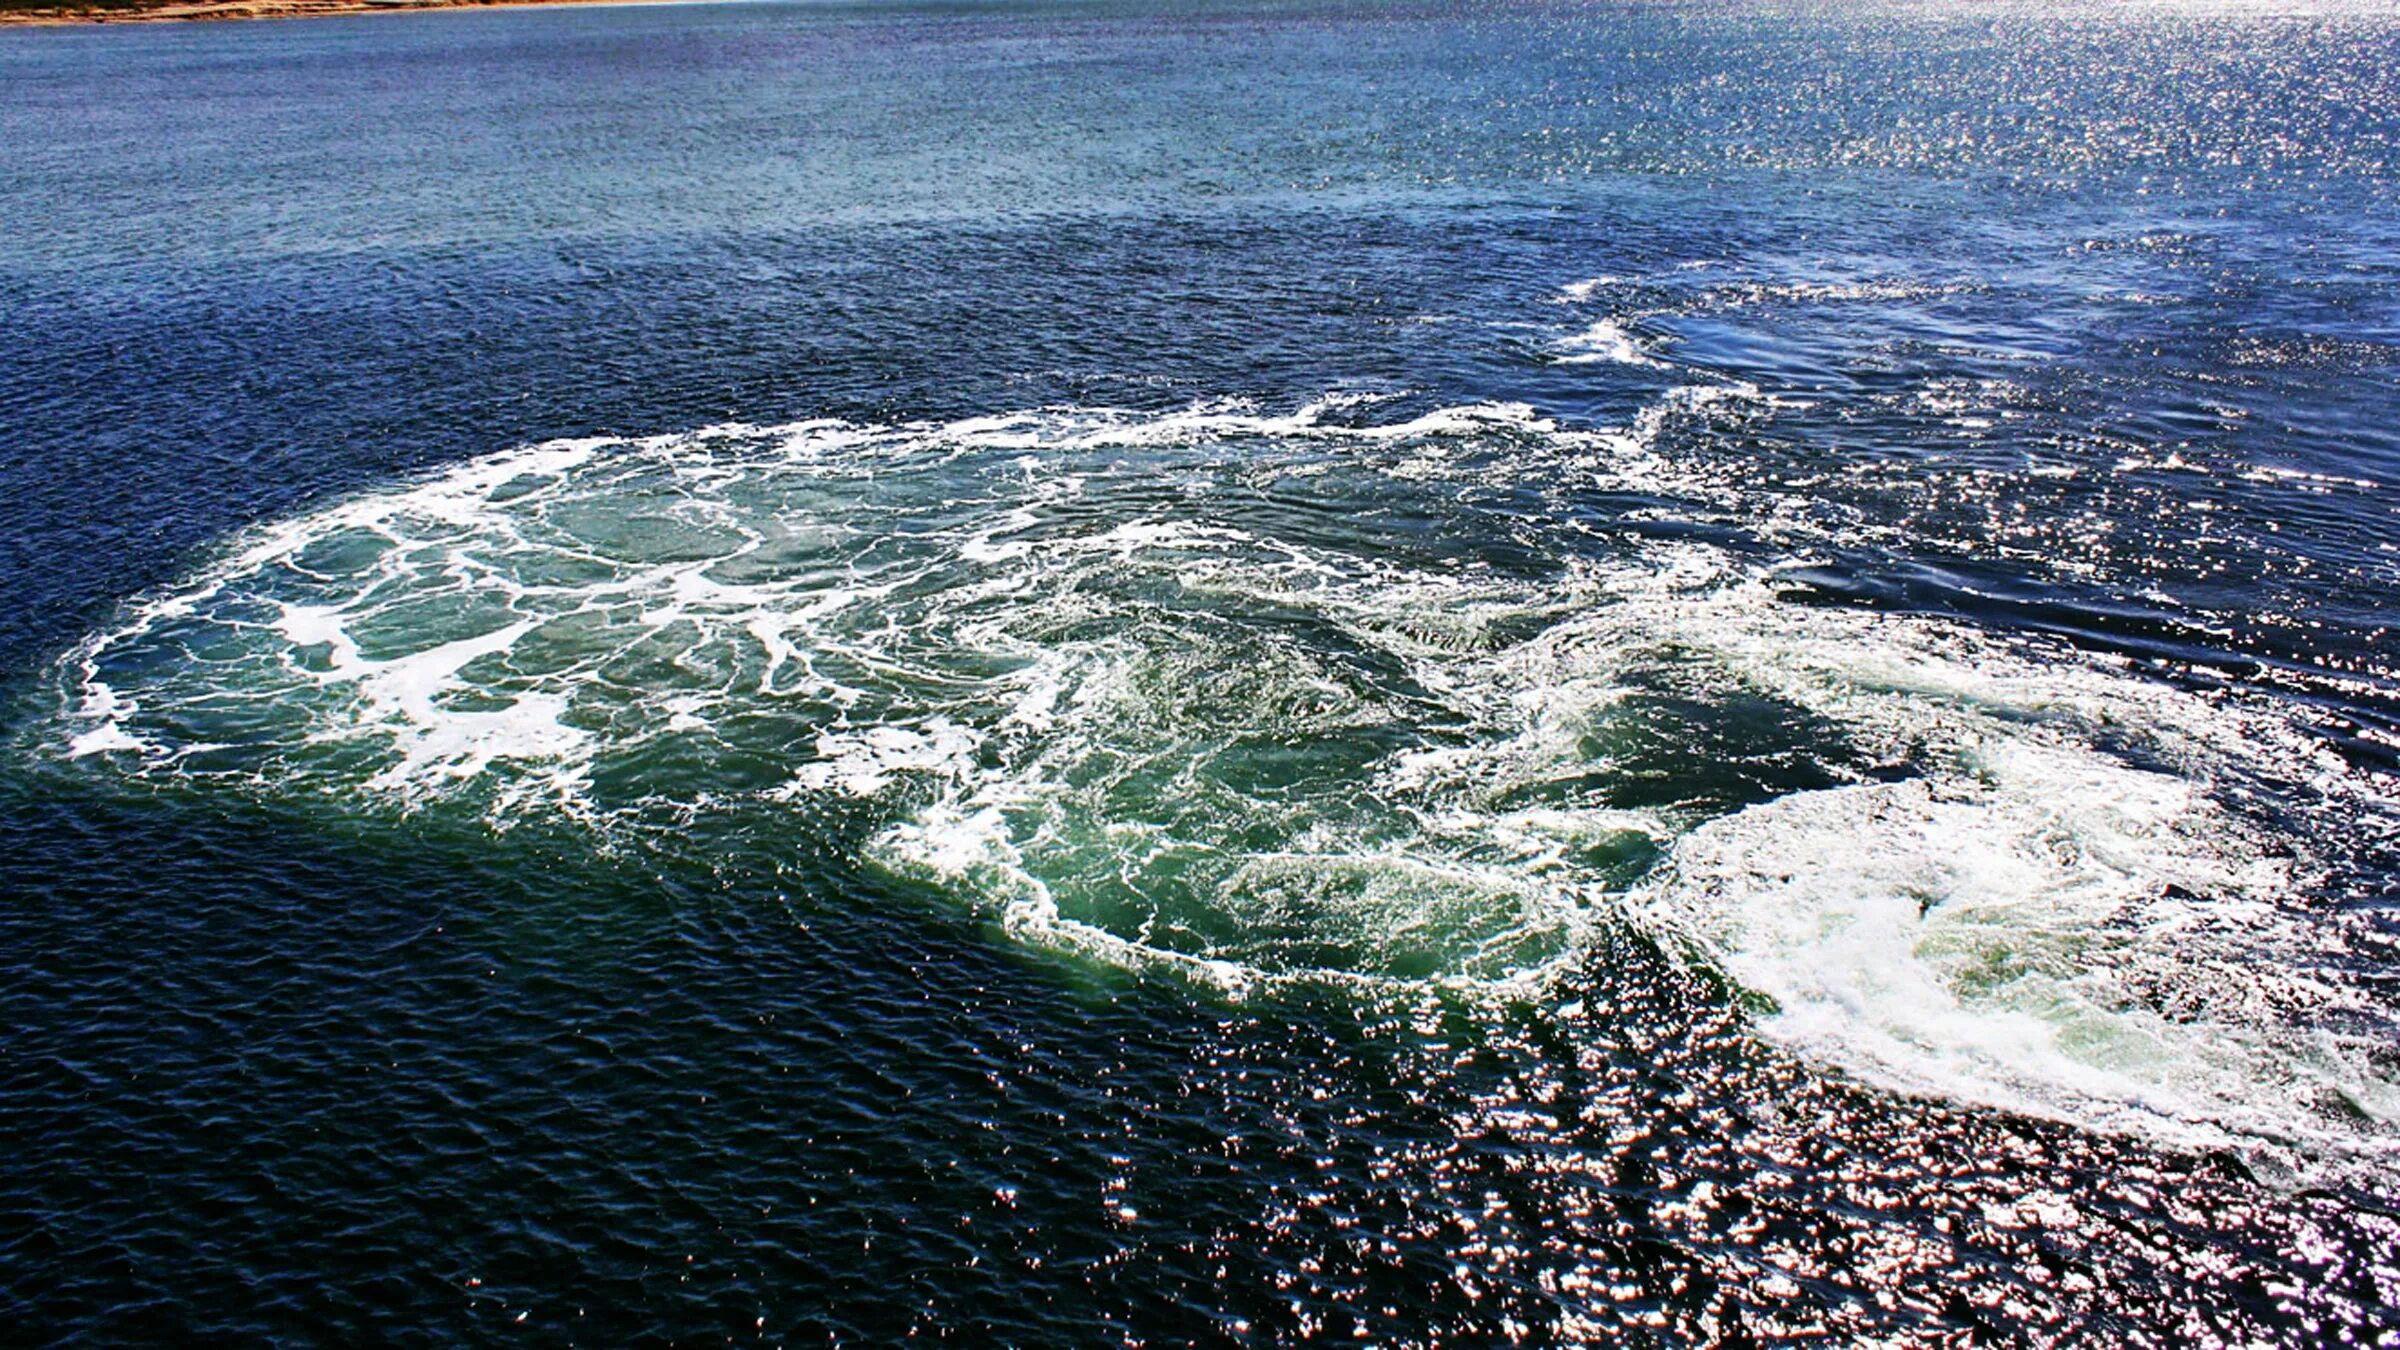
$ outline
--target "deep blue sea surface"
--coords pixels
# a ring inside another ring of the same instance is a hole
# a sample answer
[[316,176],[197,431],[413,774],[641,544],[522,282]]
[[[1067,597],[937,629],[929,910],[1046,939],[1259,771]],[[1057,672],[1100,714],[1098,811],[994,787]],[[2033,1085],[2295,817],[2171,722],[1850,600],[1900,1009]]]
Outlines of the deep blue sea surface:
[[2400,29],[2390,8],[1087,1],[1074,3],[736,3],[0,32],[0,1343],[993,1344],[2393,1344],[2400,1302]]

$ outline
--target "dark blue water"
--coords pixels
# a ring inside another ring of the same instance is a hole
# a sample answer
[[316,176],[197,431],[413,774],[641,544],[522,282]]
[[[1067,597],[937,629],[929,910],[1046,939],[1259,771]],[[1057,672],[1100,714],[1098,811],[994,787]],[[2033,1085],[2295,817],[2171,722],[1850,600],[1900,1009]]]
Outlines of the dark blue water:
[[2230,11],[1101,3],[712,4],[4,33],[0,57],[0,1341],[424,1342],[1531,1343],[2373,1343],[2399,1304],[2400,444],[2400,27],[2370,6],[2271,16]]

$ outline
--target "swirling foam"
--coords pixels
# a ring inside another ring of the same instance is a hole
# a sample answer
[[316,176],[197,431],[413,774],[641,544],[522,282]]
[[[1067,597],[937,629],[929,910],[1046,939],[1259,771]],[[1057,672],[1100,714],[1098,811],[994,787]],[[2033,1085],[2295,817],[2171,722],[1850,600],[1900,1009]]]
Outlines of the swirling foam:
[[1128,965],[1167,965],[1236,991],[1263,980],[1432,981],[1534,992],[1577,961],[1592,925],[1644,924],[1762,996],[1764,1033],[1880,1082],[2179,1139],[2382,1155],[2400,1118],[2387,1012],[2326,957],[2340,930],[2298,900],[2318,860],[2305,833],[2390,804],[2269,710],[2219,706],[2110,668],[1945,624],[1785,603],[1772,574],[1703,544],[1608,547],[1583,534],[1528,526],[1579,490],[1658,486],[1657,430],[1741,391],[1680,390],[1626,431],[1565,432],[1518,406],[1475,406],[1375,424],[1372,400],[1332,400],[1280,417],[1228,404],[1159,417],[1076,408],[899,428],[818,422],[518,449],[264,528],[69,655],[55,743],[75,757],[167,784],[224,784],[351,809],[476,810],[498,827],[544,814],[619,833],[723,815],[770,839],[809,831],[832,804],[868,814],[867,857],[987,908],[1016,936]]

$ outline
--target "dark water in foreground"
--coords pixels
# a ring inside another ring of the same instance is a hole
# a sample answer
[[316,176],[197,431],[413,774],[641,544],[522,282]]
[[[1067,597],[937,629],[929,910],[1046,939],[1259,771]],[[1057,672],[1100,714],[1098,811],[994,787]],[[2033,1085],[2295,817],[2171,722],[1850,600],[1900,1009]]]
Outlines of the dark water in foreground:
[[2236,13],[1100,4],[621,7],[0,37],[0,1341],[1138,1343],[1849,1342],[2390,1343],[2400,1274],[2399,771],[2399,26],[2372,12]]

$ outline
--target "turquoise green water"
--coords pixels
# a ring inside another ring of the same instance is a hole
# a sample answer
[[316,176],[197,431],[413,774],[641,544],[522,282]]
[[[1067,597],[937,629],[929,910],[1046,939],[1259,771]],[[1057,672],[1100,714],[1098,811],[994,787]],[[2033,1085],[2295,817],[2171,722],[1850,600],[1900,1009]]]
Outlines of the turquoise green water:
[[[1793,582],[1701,543],[1618,551],[1526,541],[1503,567],[1473,549],[1564,487],[1646,488],[1667,473],[1640,430],[1568,432],[1518,406],[1469,406],[1376,423],[1369,398],[1271,416],[1229,408],[1156,416],[1065,410],[892,429],[827,422],[516,450],[257,531],[70,657],[55,745],[162,787],[307,802],[337,818],[440,813],[505,835],[527,821],[572,824],[597,849],[651,849],[703,868],[730,837],[802,875],[827,848],[994,919],[1007,937],[1115,967],[1188,975],[1209,999],[1288,979],[1552,997],[1599,925],[1683,949],[1762,998],[1772,1034],[1897,1083],[2220,1147],[2249,1134],[2309,1152],[2373,1150],[2396,1104],[2372,1048],[2327,1020],[2365,995],[2322,978],[2305,1033],[2212,980],[2265,960],[2300,979],[2310,932],[2275,904],[2325,864],[2320,849],[2233,806],[2242,784],[2303,785],[2324,772],[2319,748],[2269,708],[2206,701],[2079,658],[2039,656],[1959,625],[1792,607]],[[2318,784],[2317,814],[2385,809],[2364,782]],[[1384,519],[1395,500],[1444,518],[1438,533]]]

